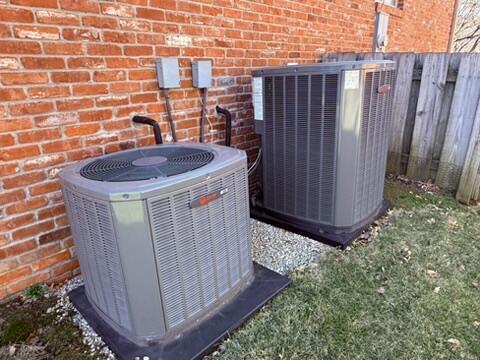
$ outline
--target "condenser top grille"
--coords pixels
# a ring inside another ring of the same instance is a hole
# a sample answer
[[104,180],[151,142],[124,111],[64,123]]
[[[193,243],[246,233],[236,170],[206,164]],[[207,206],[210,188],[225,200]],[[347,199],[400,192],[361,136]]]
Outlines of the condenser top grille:
[[213,152],[206,150],[181,146],[160,147],[145,149],[138,149],[133,151],[123,152],[99,159],[89,163],[81,168],[80,173],[83,177],[96,181],[115,182],[148,180],[153,178],[166,177],[180,174],[197,169],[209,163],[213,160],[214,156]]

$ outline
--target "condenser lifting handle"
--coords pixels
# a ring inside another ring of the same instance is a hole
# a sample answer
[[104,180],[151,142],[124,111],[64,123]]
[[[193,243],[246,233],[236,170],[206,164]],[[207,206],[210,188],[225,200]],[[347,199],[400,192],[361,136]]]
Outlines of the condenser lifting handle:
[[154,131],[155,140],[156,144],[161,144],[163,143],[161,131],[160,127],[157,121],[154,120],[150,118],[143,116],[135,115],[132,119],[133,122],[142,124],[146,124],[152,126]]

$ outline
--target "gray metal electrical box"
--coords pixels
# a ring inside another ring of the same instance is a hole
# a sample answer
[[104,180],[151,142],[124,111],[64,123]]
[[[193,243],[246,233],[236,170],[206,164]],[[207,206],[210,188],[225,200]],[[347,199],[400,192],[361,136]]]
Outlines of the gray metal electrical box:
[[207,88],[211,87],[212,83],[212,64],[210,60],[197,60],[192,62],[192,72],[193,86],[199,88]]
[[177,58],[161,58],[156,60],[157,76],[160,88],[176,88],[180,87],[180,78],[179,67]]

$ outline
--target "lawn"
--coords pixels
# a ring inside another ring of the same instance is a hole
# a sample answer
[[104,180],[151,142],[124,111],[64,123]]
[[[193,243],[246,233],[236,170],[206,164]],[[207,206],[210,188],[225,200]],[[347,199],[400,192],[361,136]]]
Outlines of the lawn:
[[[480,359],[480,225],[480,208],[459,206],[450,196],[428,194],[411,185],[395,182],[387,182],[386,197],[395,205],[388,222],[370,242],[357,243],[346,251],[335,250],[324,255],[313,268],[299,270],[292,274],[293,284],[232,335],[211,358],[216,359],[435,359],[451,358]],[[47,356],[63,359],[92,359],[83,353],[88,348],[81,343],[80,333],[69,319],[59,322],[46,310],[54,305],[54,299],[29,295],[25,299],[18,299],[0,306],[0,358],[13,358],[8,356],[12,343],[23,343],[30,352],[24,359],[30,359],[32,348]],[[17,345],[17,357],[22,349]]]
[[390,224],[382,229],[379,235],[368,245],[358,244],[347,251],[336,251],[323,256],[315,268],[292,273],[293,284],[265,309],[232,335],[222,347],[221,359],[433,359],[453,358],[480,359],[480,208],[468,208],[456,204],[451,197],[423,193],[410,186],[388,182],[385,196],[395,205],[389,220]]

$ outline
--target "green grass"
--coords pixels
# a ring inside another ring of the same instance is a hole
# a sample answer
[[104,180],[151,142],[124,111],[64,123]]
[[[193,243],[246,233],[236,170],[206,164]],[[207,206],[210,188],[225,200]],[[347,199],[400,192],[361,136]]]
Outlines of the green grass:
[[410,186],[388,183],[385,194],[395,207],[389,224],[374,241],[366,246],[354,246],[349,252],[334,251],[321,258],[316,268],[291,274],[294,283],[226,341],[220,359],[452,359],[457,358],[480,359],[480,216],[478,208],[468,208],[457,205],[451,197],[419,193]]

